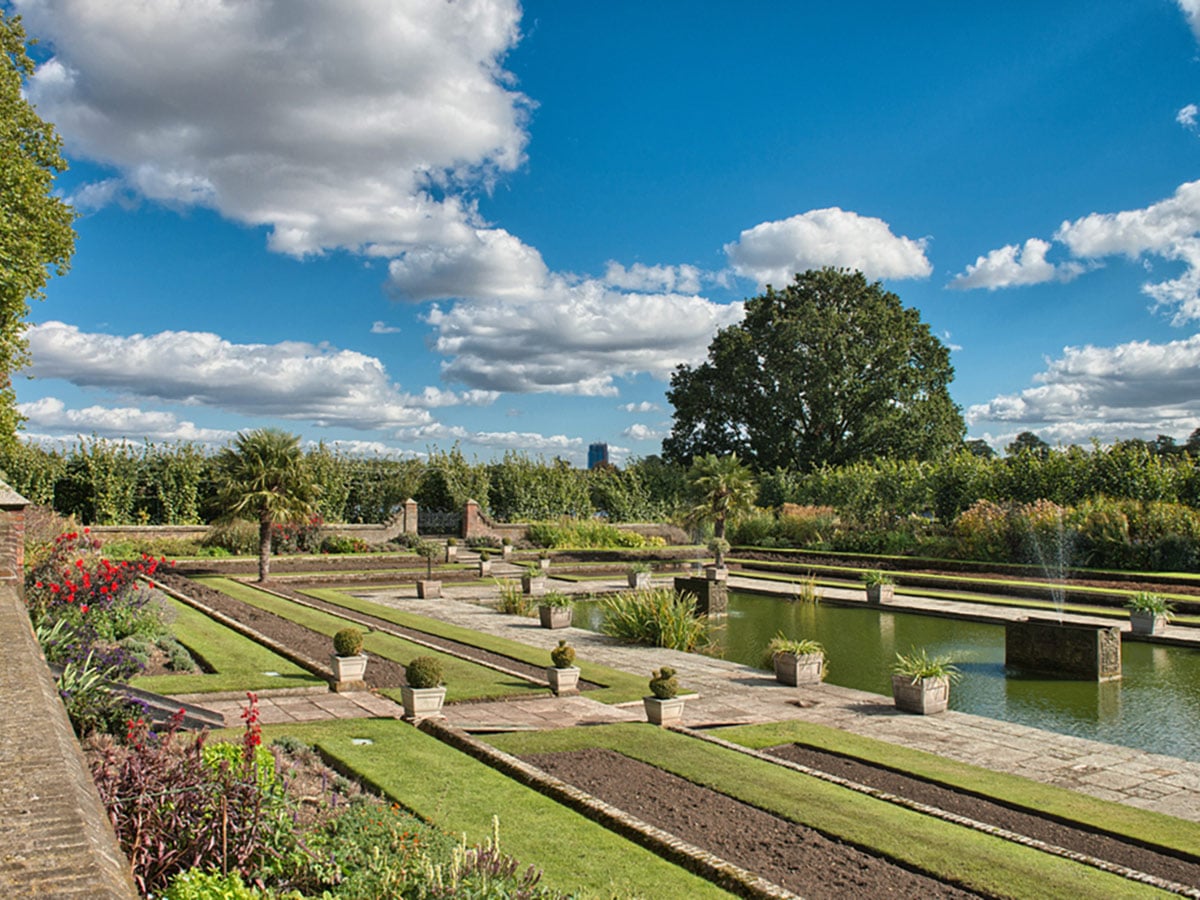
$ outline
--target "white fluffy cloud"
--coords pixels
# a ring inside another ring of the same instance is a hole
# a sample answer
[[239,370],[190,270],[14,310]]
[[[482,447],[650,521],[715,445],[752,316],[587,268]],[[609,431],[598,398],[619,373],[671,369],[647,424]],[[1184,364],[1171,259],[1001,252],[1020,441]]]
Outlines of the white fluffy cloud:
[[102,438],[117,440],[136,437],[154,442],[188,441],[213,445],[225,444],[235,436],[234,432],[224,430],[200,428],[190,421],[181,421],[173,413],[148,411],[130,407],[106,407],[95,405],[80,409],[69,409],[62,400],[51,396],[27,403],[18,404],[18,412],[27,418],[26,431],[22,436],[35,441],[52,441],[63,435],[95,435]]
[[1013,244],[987,254],[950,283],[951,287],[992,289],[1052,280],[1069,280],[1107,257],[1120,256],[1133,260],[1149,256],[1184,264],[1184,270],[1178,277],[1144,284],[1142,289],[1157,305],[1173,311],[1173,321],[1177,326],[1200,318],[1200,180],[1181,184],[1171,197],[1139,209],[1107,213],[1094,213],[1060,224],[1053,240],[1067,249],[1074,260],[1054,266],[1044,258],[1051,245],[1037,238],[1029,239],[1020,252]]
[[29,83],[29,96],[67,139],[68,152],[116,167],[122,180],[82,192],[94,204],[125,190],[171,204],[210,206],[234,221],[271,227],[270,246],[298,256],[337,247],[388,256],[412,247],[454,247],[468,241],[478,225],[472,204],[462,198],[462,188],[478,186],[522,164],[528,101],[511,87],[501,59],[519,38],[517,0],[407,0],[400,2],[283,3],[278,0],[197,0],[187,3],[149,3],[118,0],[13,0],[30,31],[49,41],[55,52]]
[[1178,5],[1185,15],[1196,39],[1200,41],[1200,0],[1178,0]]
[[1197,126],[1197,116],[1200,115],[1200,110],[1195,103],[1189,103],[1183,107],[1177,112],[1176,119],[1177,123],[1190,130],[1195,130]]
[[963,289],[986,288],[993,290],[1003,287],[1038,284],[1050,281],[1070,281],[1084,270],[1080,264],[1068,262],[1058,266],[1046,260],[1046,254],[1051,246],[1049,242],[1035,238],[1029,238],[1023,246],[1007,245],[978,258],[973,265],[968,265],[965,273],[955,278],[950,284],[951,288]]
[[497,300],[518,299],[543,289],[549,274],[539,252],[502,229],[481,229],[464,236],[454,245],[416,248],[405,252],[389,264],[388,291],[398,299],[418,301],[467,297]]
[[1047,369],[1033,378],[1040,384],[1015,394],[1002,395],[968,409],[967,418],[971,424],[992,423],[1013,425],[1018,430],[1033,430],[1065,442],[1081,441],[1093,436],[1106,440],[1132,436],[1152,437],[1159,433],[1175,436],[1186,435],[1200,424],[1200,334],[1185,339],[1166,343],[1134,341],[1112,347],[1065,347],[1061,357],[1048,362]]
[[410,427],[431,422],[429,408],[467,403],[490,403],[496,396],[485,392],[456,393],[432,388],[419,395],[406,394],[390,380],[380,360],[361,353],[298,342],[272,344],[234,344],[210,333],[180,331],[127,337],[83,332],[75,326],[53,321],[27,329],[33,362],[29,373],[41,379],[60,378],[84,388],[99,388],[138,398],[203,406],[248,415],[311,421],[319,425],[365,429]]
[[438,333],[434,348],[448,358],[443,365],[443,378],[479,389],[520,393],[541,392],[588,395],[615,395],[615,378],[642,372],[665,380],[677,364],[702,358],[716,329],[741,320],[742,304],[718,305],[701,297],[676,294],[629,294],[616,292],[593,280],[571,285],[557,277],[540,295],[506,302],[490,301],[459,303],[446,310],[434,306],[426,318]]
[[764,286],[769,283],[781,287],[791,282],[795,273],[826,266],[856,268],[871,278],[907,279],[927,277],[933,271],[924,251],[924,241],[895,235],[883,220],[832,207],[814,210],[779,221],[765,222],[741,233],[739,239],[724,248],[735,272]]
[[687,265],[662,265],[648,266],[638,262],[628,268],[615,261],[608,261],[603,279],[604,283],[623,290],[635,291],[695,293],[699,291],[705,274],[698,267]]
[[636,423],[621,431],[622,436],[638,441],[655,440],[661,440],[668,432],[650,427],[640,423]]
[[662,408],[658,404],[648,401],[642,401],[635,403],[629,403],[625,404],[620,407],[624,411],[632,413],[646,413],[658,411]]

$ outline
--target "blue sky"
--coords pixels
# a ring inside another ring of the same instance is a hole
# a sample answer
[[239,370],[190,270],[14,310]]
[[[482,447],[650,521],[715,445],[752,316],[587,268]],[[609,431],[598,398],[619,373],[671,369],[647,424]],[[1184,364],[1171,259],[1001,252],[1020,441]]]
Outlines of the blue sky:
[[123,0],[7,0],[40,44],[28,95],[62,133],[71,168],[58,185],[80,212],[76,259],[29,317],[33,364],[16,385],[30,440],[74,440],[76,435],[224,444],[235,432],[270,424],[353,451],[413,454],[456,443],[483,460],[514,450],[584,462],[589,442],[608,441],[617,461],[658,452],[672,415],[663,393],[676,364],[701,360],[715,329],[739,321],[742,300],[811,266],[855,266],[897,293],[953,349],[953,394],[975,436],[1002,448],[1018,431],[1033,430],[1054,444],[1167,434],[1183,440],[1200,422],[1200,0],[978,4],[565,3],[444,0],[213,0],[152,4]]

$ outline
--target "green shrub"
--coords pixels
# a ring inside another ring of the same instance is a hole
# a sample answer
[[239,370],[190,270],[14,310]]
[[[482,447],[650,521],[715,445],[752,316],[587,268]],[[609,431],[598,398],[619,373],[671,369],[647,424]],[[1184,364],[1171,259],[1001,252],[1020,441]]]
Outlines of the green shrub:
[[365,553],[370,552],[370,545],[363,539],[340,535],[328,535],[321,539],[318,549],[321,554],[342,554]]
[[653,696],[659,699],[670,699],[676,697],[680,688],[676,675],[676,670],[670,667],[665,666],[652,673],[649,683],[649,687]]
[[347,627],[336,632],[333,639],[334,651],[337,656],[344,657],[356,656],[361,652],[363,644],[363,633],[356,627]]
[[422,656],[413,659],[406,667],[405,678],[409,686],[418,689],[433,688],[441,685],[443,676],[442,664],[436,657]]
[[595,520],[562,519],[556,522],[536,522],[529,525],[528,540],[536,546],[555,549],[572,549],[639,548],[647,545],[648,540],[639,533],[619,528],[613,525]]
[[255,887],[245,885],[239,873],[235,871],[223,875],[218,872],[190,869],[174,876],[161,896],[165,900],[262,900],[264,894]]
[[567,668],[572,666],[576,657],[576,652],[572,646],[565,640],[560,639],[557,646],[551,650],[550,654],[554,667],[559,668]]
[[660,587],[643,590],[627,591],[603,598],[601,602],[604,618],[601,629],[606,634],[630,642],[687,651],[695,650],[707,641],[707,617],[695,615],[696,597],[689,592],[677,592],[669,588]]
[[259,531],[257,523],[239,519],[215,524],[209,531],[202,543],[202,548],[217,547],[237,556],[256,556],[259,550]]
[[497,607],[498,611],[506,614],[523,616],[527,617],[536,615],[537,605],[535,598],[524,593],[520,584],[513,581],[502,581],[498,582],[500,597]]

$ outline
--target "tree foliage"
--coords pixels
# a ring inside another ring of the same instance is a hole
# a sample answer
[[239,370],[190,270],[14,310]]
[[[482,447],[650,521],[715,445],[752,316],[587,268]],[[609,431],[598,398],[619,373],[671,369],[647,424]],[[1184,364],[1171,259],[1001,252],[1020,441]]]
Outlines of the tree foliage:
[[947,348],[932,334],[915,309],[903,307],[899,298],[857,272],[827,268],[798,274],[792,284],[747,300],[744,321],[721,330],[709,346],[707,361],[694,368],[682,364],[673,375],[667,397],[675,408],[673,431],[663,443],[664,456],[686,464],[696,455],[736,453],[759,472],[781,467],[805,470],[821,464],[837,465],[879,457],[932,459],[959,446],[966,427],[947,390],[954,373]]
[[19,421],[11,377],[27,360],[27,349],[22,322],[29,311],[28,300],[41,299],[51,271],[64,274],[74,249],[73,210],[52,192],[54,176],[66,169],[60,139],[52,125],[42,120],[21,93],[23,79],[34,73],[34,65],[26,50],[26,36],[19,16],[9,17],[0,9],[0,140],[0,442],[13,442]]
[[724,457],[709,455],[697,457],[688,471],[688,484],[693,503],[688,518],[694,524],[712,524],[717,568],[723,568],[726,525],[753,510],[758,489],[753,474],[738,458],[735,453]]
[[259,525],[259,581],[266,581],[269,575],[272,524],[308,517],[316,510],[317,488],[299,445],[299,437],[270,427],[239,434],[231,447],[223,448],[216,459],[217,497],[226,518],[251,518]]

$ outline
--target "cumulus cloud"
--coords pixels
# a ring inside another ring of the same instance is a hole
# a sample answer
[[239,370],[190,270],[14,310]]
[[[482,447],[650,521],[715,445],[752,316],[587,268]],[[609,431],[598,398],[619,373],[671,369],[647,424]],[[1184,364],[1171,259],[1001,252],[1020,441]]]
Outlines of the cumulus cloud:
[[168,204],[209,206],[234,221],[269,228],[272,249],[303,256],[335,247],[390,256],[400,248],[458,246],[480,225],[464,191],[488,186],[499,174],[514,170],[524,159],[528,102],[502,67],[503,56],[518,42],[520,10],[516,0],[408,0],[380,5],[370,0],[349,0],[336,4],[288,4],[263,0],[151,4],[88,0],[13,0],[28,29],[48,41],[54,52],[28,83],[29,97],[65,137],[69,153],[110,165],[120,172],[120,184],[99,185],[81,194],[96,203],[125,190]]
[[577,453],[583,446],[582,438],[563,435],[544,435],[533,432],[496,432],[474,431],[458,426],[434,423],[430,425],[402,430],[396,436],[406,442],[439,442],[455,441],[470,445],[493,449],[516,450],[531,452]]
[[655,429],[639,423],[635,423],[622,431],[621,436],[640,441],[651,440],[660,440],[666,436],[667,432]]
[[629,403],[625,404],[620,407],[624,411],[632,413],[647,413],[660,410],[661,408],[658,404],[648,401],[642,401],[635,403]]
[[870,278],[906,279],[927,277],[933,269],[925,255],[925,241],[895,235],[883,220],[832,207],[814,210],[779,221],[764,222],[741,233],[738,240],[724,246],[735,273],[755,280],[761,287],[769,283],[780,286],[791,282],[795,273],[809,269],[829,266],[859,269]]
[[34,401],[17,405],[18,412],[27,418],[25,438],[40,441],[54,440],[64,435],[95,435],[102,438],[116,440],[136,438],[157,442],[187,441],[220,446],[235,437],[235,432],[217,429],[200,428],[190,421],[181,421],[173,413],[148,411],[130,407],[104,407],[95,405],[80,409],[69,409],[62,400],[51,396]]
[[465,297],[504,300],[524,297],[543,288],[549,274],[539,252],[502,229],[486,229],[464,234],[455,245],[429,246],[409,250],[389,263],[388,292],[398,299],[417,301]]
[[1065,442],[1077,442],[1094,436],[1106,441],[1120,437],[1188,434],[1200,424],[1200,333],[1186,339],[1164,343],[1134,341],[1111,347],[1065,347],[1060,358],[1048,361],[1046,370],[1033,377],[1037,385],[1014,394],[1001,395],[967,410],[967,420],[973,425],[987,422],[1013,425],[1016,431],[1035,430],[1045,438],[1048,433]]
[[952,280],[949,286],[956,289],[986,288],[992,290],[1004,287],[1037,284],[1052,281],[1066,282],[1076,277],[1084,270],[1082,264],[1069,262],[1057,266],[1045,258],[1052,244],[1037,238],[1030,238],[1022,246],[1008,245],[990,252],[985,256],[978,257],[975,263],[967,266],[965,273]]
[[1176,116],[1176,122],[1189,130],[1196,130],[1197,122],[1197,117],[1200,113],[1200,109],[1194,104],[1189,103],[1180,109]]
[[373,334],[393,334],[402,332],[403,329],[397,326],[393,326],[389,325],[383,321],[378,320],[373,322],[370,331]]
[[417,396],[403,392],[389,378],[380,360],[358,352],[299,342],[271,344],[234,344],[212,333],[172,331],[126,337],[87,332],[53,320],[27,329],[32,361],[29,374],[42,379],[61,378],[80,387],[103,389],[138,398],[203,406],[248,415],[311,421],[319,425],[364,429],[409,427],[430,422],[429,408],[467,403],[487,403],[495,398],[485,393],[458,394],[434,388]]
[[1200,0],[1178,0],[1178,5],[1183,12],[1197,40],[1200,41]]
[[444,356],[443,378],[478,389],[521,393],[536,392],[611,396],[617,393],[614,379],[643,372],[665,380],[677,364],[702,359],[715,330],[741,320],[742,304],[719,305],[696,295],[617,293],[596,280],[570,284],[556,276],[543,292],[503,302],[492,300],[456,304],[446,311],[435,305],[425,319],[438,333],[433,347]]
[[607,264],[603,282],[608,285],[625,290],[634,291],[695,293],[699,291],[705,274],[699,268],[689,265],[664,265],[648,266],[638,262],[628,268],[615,261],[610,260]]

